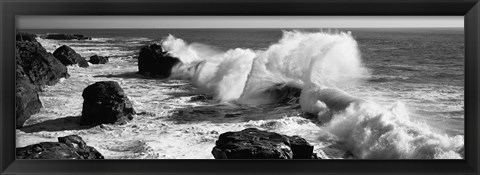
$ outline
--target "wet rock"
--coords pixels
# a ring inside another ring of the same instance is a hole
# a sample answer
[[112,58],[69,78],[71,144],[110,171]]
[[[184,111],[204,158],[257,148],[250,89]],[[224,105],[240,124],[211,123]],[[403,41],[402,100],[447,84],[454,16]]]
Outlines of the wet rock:
[[307,142],[304,138],[297,136],[286,136],[288,139],[290,143],[290,148],[292,149],[293,155],[293,159],[311,159],[316,157],[316,153],[315,155],[313,152],[314,147]]
[[276,85],[266,90],[262,96],[267,96],[271,99],[272,103],[294,104],[298,103],[301,92],[301,88],[300,88],[286,84],[276,84]]
[[26,33],[17,33],[16,36],[16,41],[22,41],[37,42],[36,37],[38,37],[34,34]]
[[228,132],[221,134],[216,142],[216,146],[213,148],[212,153],[215,159],[312,159],[316,158],[316,154],[313,153],[313,146],[309,144],[306,140],[298,136],[287,136],[276,133],[259,130],[255,128],[250,128],[237,132]]
[[27,146],[26,147],[16,148],[16,158],[19,159],[104,159],[103,155],[94,148],[86,144],[80,136],[74,135],[67,136],[58,138],[58,142],[43,142]]
[[214,97],[203,95],[198,95],[194,96],[190,98],[190,102],[195,102],[200,101],[204,102],[210,100],[214,99],[212,98]]
[[79,40],[91,40],[92,38],[91,37],[87,37],[83,35],[79,34],[73,34],[73,36],[74,36]]
[[42,105],[39,99],[38,93],[44,85],[53,85],[59,82],[60,78],[68,78],[69,76],[67,69],[61,62],[56,59],[42,47],[40,43],[36,42],[34,35],[26,34],[16,34],[17,40],[16,43],[16,90],[15,94],[16,126],[18,128],[22,127],[25,121],[29,119],[31,115],[38,113]]
[[32,42],[16,41],[16,64],[22,67],[23,70],[33,84],[39,87],[45,85],[53,85],[57,83],[61,78],[68,78],[69,76],[67,69],[64,65],[51,54],[46,51],[39,42]]
[[38,88],[33,84],[32,84],[30,80],[23,70],[23,69],[20,65],[16,65],[16,89],[15,100],[16,122],[16,128],[20,128],[24,126],[25,121],[29,119],[31,115],[39,112],[42,105],[41,101],[39,99],[38,92]]
[[155,76],[159,76],[163,78],[167,78],[171,75],[172,67],[177,64],[181,62],[179,59],[171,56],[167,53],[162,50],[161,46],[155,44],[147,45],[142,47],[140,51],[138,59],[138,63],[139,73],[144,75]]
[[93,64],[105,64],[109,62],[109,58],[105,56],[103,56],[93,55],[92,57],[91,55],[89,62]]
[[46,33],[45,39],[62,40],[71,40],[75,39],[80,40],[91,40],[91,37],[87,37],[83,35],[77,34],[71,34],[53,33],[48,33],[47,35]]
[[65,45],[63,45],[55,50],[53,54],[55,58],[59,60],[62,64],[66,66],[71,65],[77,64],[81,67],[88,67],[88,63],[86,63],[86,60],[77,53],[71,48]]
[[114,81],[100,81],[102,82],[97,82],[85,88],[82,95],[84,100],[81,121],[80,125],[86,125],[111,124],[126,124],[129,120],[133,119],[133,114],[135,114],[135,111],[130,101],[118,83]]
[[77,63],[79,67],[81,67],[85,68],[89,67],[89,63],[84,59],[80,59],[78,63]]

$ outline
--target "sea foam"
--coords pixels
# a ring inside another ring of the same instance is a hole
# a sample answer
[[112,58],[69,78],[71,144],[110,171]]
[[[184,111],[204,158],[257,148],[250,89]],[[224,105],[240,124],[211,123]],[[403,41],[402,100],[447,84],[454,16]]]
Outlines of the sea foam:
[[412,122],[409,118],[409,112],[401,102],[389,107],[382,106],[374,102],[350,95],[341,90],[345,87],[355,86],[357,82],[369,78],[369,72],[362,64],[361,57],[356,40],[349,32],[326,33],[324,32],[310,33],[295,31],[284,31],[281,39],[276,43],[263,50],[254,50],[242,48],[231,49],[226,51],[218,51],[206,45],[196,43],[190,44],[171,35],[166,38],[162,43],[163,48],[183,62],[174,67],[170,78],[179,79],[189,79],[203,93],[209,93],[221,102],[232,102],[250,105],[260,105],[275,102],[276,95],[272,95],[270,88],[282,85],[301,89],[300,102],[302,111],[316,115],[325,125],[326,130],[335,135],[339,143],[343,143],[345,147],[359,158],[456,158],[464,158],[463,136],[450,137],[433,132],[426,124]]

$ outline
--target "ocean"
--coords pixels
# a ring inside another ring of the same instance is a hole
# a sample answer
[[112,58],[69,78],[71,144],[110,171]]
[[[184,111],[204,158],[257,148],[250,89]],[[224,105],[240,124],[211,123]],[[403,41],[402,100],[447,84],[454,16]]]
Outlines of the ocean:
[[[266,61],[276,54],[280,55],[288,51],[288,47],[281,48],[274,54],[262,53],[266,50],[275,50],[272,46],[282,41],[290,41],[287,35],[294,42],[299,38],[306,43],[314,43],[289,53],[286,57],[295,59],[295,55],[313,52],[317,43],[321,49],[325,37],[321,35],[311,35],[303,33],[321,33],[327,36],[338,36],[338,41],[333,38],[332,45],[325,48],[340,48],[334,56],[339,58],[321,63],[325,70],[335,70],[333,76],[339,76],[331,86],[358,98],[385,106],[393,116],[407,116],[408,123],[401,119],[384,117],[380,123],[371,121],[374,119],[356,118],[356,125],[341,120],[346,114],[334,113],[331,123],[313,122],[323,127],[314,130],[328,131],[337,137],[355,141],[344,145],[341,149],[350,151],[360,158],[426,158],[418,155],[402,155],[383,156],[388,150],[404,148],[396,144],[395,148],[387,147],[381,151],[374,152],[371,144],[366,148],[358,148],[358,143],[375,142],[390,137],[385,140],[400,138],[411,142],[419,142],[423,139],[431,139],[428,144],[420,144],[422,148],[426,145],[441,145],[432,149],[443,149],[442,155],[435,153],[435,157],[449,155],[452,145],[445,140],[463,141],[464,127],[464,29],[424,28],[409,28],[405,29],[238,29],[67,29],[17,30],[21,32],[27,32],[42,35],[48,33],[60,33],[81,34],[94,38],[90,40],[78,40],[62,41],[38,39],[49,52],[64,44],[71,47],[80,54],[87,58],[95,54],[110,57],[112,67],[93,67],[108,75],[101,78],[113,77],[127,79],[142,79],[136,76],[115,76],[119,71],[123,75],[136,71],[136,60],[140,47],[147,44],[171,41],[170,48],[175,50],[178,45],[188,45],[181,47],[192,48],[196,53],[199,48],[209,51],[203,55],[215,55],[222,53],[235,58],[252,57],[265,54]],[[362,134],[363,140],[356,137],[350,138],[353,133],[363,131],[361,127],[351,131],[339,130],[344,127],[352,127],[361,126],[374,129]],[[347,32],[355,42],[353,46],[347,45],[344,50],[334,44],[344,40],[343,32]],[[401,134],[382,134],[369,138],[380,130],[393,127],[401,128],[393,132],[406,132]],[[219,89],[219,98],[228,101],[239,95]],[[352,84],[348,78],[344,80],[338,74],[344,72],[358,74]],[[231,65],[251,64],[253,60],[245,63],[235,59],[226,69],[230,72],[237,68]],[[48,119],[45,111],[39,117],[38,121],[31,121],[32,125]],[[358,59],[338,61],[351,55],[358,55]],[[428,125],[428,132],[421,129],[413,129],[418,126]],[[174,53],[180,55],[187,53],[177,49]],[[82,72],[82,68],[73,68],[73,72]],[[211,115],[212,111],[204,110],[199,112]],[[247,85],[253,76],[251,72],[247,78]],[[298,111],[297,108],[287,108],[286,111]],[[202,84],[200,80],[191,84]],[[209,89],[210,85],[205,85],[204,89]],[[328,67],[345,66],[333,69]],[[376,128],[371,125],[379,125],[383,126]],[[314,140],[319,138],[305,136]],[[142,88],[141,83],[135,87]],[[203,88],[198,86],[199,93]],[[294,133],[294,131],[283,131],[289,133]],[[407,134],[408,138],[400,135]],[[287,66],[289,70],[296,70]],[[304,84],[303,80],[298,84]]]

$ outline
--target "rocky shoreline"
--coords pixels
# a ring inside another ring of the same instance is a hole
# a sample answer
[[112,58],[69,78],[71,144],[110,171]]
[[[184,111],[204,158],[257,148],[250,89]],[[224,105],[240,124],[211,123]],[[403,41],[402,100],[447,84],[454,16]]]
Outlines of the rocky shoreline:
[[[33,34],[19,33],[17,37],[17,89],[16,98],[17,128],[22,128],[26,120],[39,111],[42,106],[39,96],[43,86],[53,86],[63,79],[69,80],[68,66],[77,65],[88,70],[89,64],[105,64],[109,62],[108,57],[93,55],[88,61],[66,45],[57,48],[53,54],[46,51]],[[303,138],[299,136],[289,136],[257,129],[258,128],[249,128],[239,131],[225,132],[220,134],[211,153],[215,159],[320,159],[314,151],[314,147]],[[83,90],[83,105],[80,120],[73,125],[102,126],[103,124],[126,125],[137,113],[127,95],[116,81],[97,81]],[[86,145],[80,136],[70,135],[59,138],[59,143],[44,142],[19,148],[17,148],[17,158],[24,159],[104,159],[103,155],[94,148]],[[138,58],[138,74],[149,77],[162,79],[169,77],[174,66],[182,63],[179,59],[171,56],[156,44],[141,46]],[[72,37],[54,37],[68,40]],[[201,96],[200,100],[207,100],[210,98]],[[81,147],[72,146],[71,142],[74,142]],[[58,36],[69,36],[67,35],[54,35]]]

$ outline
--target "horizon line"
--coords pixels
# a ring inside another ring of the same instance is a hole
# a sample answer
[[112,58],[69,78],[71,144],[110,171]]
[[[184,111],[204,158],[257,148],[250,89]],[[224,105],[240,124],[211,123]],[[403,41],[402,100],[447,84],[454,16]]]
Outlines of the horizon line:
[[261,28],[460,28],[464,27],[464,21],[463,16],[43,16],[21,15],[16,17],[16,29],[79,29],[120,28],[132,28],[131,25],[135,28],[169,29],[192,28],[207,28],[211,29],[216,28],[222,29],[227,28],[252,28],[256,29]]

